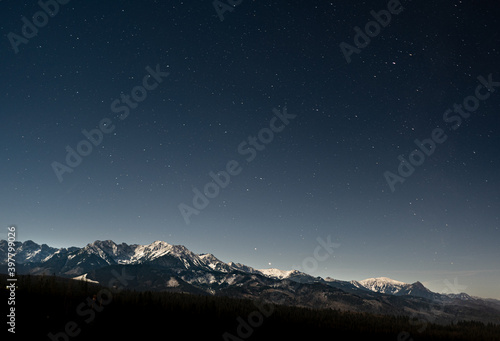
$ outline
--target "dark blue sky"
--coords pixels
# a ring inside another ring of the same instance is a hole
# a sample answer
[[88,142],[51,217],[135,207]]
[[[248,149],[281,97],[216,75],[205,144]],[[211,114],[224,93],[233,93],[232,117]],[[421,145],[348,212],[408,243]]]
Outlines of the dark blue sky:
[[[143,244],[159,240],[185,245],[196,253],[211,252],[224,261],[240,262],[257,268],[276,267],[289,270],[313,255],[319,237],[341,245],[310,274],[348,280],[384,276],[407,282],[421,281],[434,291],[446,290],[445,280],[456,281],[470,294],[499,298],[500,267],[499,132],[500,115],[499,24],[500,7],[492,3],[436,2],[382,1],[371,2],[273,1],[262,3],[244,0],[220,19],[210,1],[122,1],[106,2],[74,0],[60,7],[53,17],[37,15],[40,26],[30,39],[22,38],[23,16],[29,20],[42,9],[36,2],[7,1],[0,3],[1,97],[0,201],[2,225],[16,224],[20,241],[28,239],[58,247],[82,246],[97,239]],[[181,203],[193,207],[193,193],[212,181],[209,172],[227,171],[228,161],[234,168],[229,182],[186,222],[178,207]],[[363,30],[379,11],[395,5],[389,24],[371,33],[370,43],[358,36],[359,50],[346,60],[340,48],[341,42],[355,47],[356,26]],[[414,171],[410,176],[398,174],[400,154],[406,161],[417,147],[414,141],[430,139],[437,128],[446,139],[426,155],[413,153]],[[71,172],[61,172],[61,182],[53,168],[54,161],[66,166],[67,146],[86,154]],[[393,192],[383,173],[390,172],[404,182],[395,182]],[[101,124],[103,134],[93,132],[94,145],[81,131],[91,132]],[[273,109],[292,116],[286,126]]]

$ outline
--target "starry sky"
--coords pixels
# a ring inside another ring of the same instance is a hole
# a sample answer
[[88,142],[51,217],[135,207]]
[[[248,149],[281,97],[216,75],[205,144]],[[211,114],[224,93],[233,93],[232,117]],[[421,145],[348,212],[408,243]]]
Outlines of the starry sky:
[[[500,240],[499,159],[500,133],[499,6],[493,2],[437,1],[234,1],[235,6],[207,1],[71,1],[44,9],[35,1],[1,1],[0,124],[0,225],[16,225],[20,242],[29,239],[56,247],[83,246],[98,239],[140,244],[161,240],[184,245],[196,253],[211,252],[225,262],[234,261],[258,268],[293,269],[315,254],[319,237],[340,245],[309,274],[351,281],[383,276],[410,283],[419,280],[436,292],[447,291],[446,283],[456,283],[469,294],[500,299]],[[372,10],[383,25],[375,24]]]

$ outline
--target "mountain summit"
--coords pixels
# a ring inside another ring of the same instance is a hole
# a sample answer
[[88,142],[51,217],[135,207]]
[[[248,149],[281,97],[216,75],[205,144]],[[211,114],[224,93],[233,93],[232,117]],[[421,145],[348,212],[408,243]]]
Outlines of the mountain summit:
[[376,278],[369,278],[355,283],[369,290],[376,292],[390,294],[396,294],[408,285],[408,284],[385,277],[380,277]]
[[[482,321],[500,323],[500,302],[495,300],[483,300],[464,294],[438,294],[429,290],[419,282],[409,284],[385,277],[371,278],[360,281],[346,281],[317,277],[295,270],[265,269],[256,269],[246,265],[232,262],[225,263],[212,254],[196,254],[181,245],[173,245],[163,241],[158,241],[145,245],[116,243],[111,240],[96,241],[81,248],[74,247],[57,249],[44,245],[39,245],[32,241],[15,242],[17,268],[18,274],[53,275],[104,284],[109,283],[112,274],[126,274],[131,280],[126,282],[128,289],[143,291],[159,291],[182,292],[203,295],[222,295],[244,298],[264,299],[275,303],[304,306],[314,308],[326,308],[405,315],[410,311],[420,311],[420,315],[429,318],[432,306],[438,304],[447,305],[447,312],[438,318],[444,321],[455,319],[459,316],[465,319],[472,317]],[[7,262],[8,241],[0,240],[0,266]],[[275,298],[281,295],[282,299]]]

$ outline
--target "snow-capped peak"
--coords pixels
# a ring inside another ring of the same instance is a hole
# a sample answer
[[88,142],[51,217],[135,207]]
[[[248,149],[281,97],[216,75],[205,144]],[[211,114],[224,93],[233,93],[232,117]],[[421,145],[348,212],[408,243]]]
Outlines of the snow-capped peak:
[[228,265],[231,268],[235,270],[241,271],[249,273],[259,273],[259,271],[249,266],[239,263],[229,262]]
[[[19,264],[31,262],[35,263],[53,255],[57,250],[56,248],[52,248],[45,244],[37,244],[31,240],[24,241],[26,242],[15,241],[14,243],[16,251],[15,256],[16,262]],[[5,240],[0,240],[0,264],[8,262],[8,242]]]
[[297,272],[296,270],[287,270],[289,271],[273,268],[270,268],[266,269],[260,269],[256,270],[258,271],[262,274],[268,277],[280,279],[288,278],[291,275]]
[[167,254],[174,250],[175,246],[163,241],[156,241],[152,243],[144,245],[132,245],[132,253],[128,259],[124,259],[120,262],[124,264],[129,263],[139,263],[145,260],[152,260],[158,258]]
[[[209,267],[213,270],[223,270],[223,269],[228,267],[228,265],[221,261],[212,254],[210,253],[206,253],[208,254],[199,254],[198,257]],[[226,271],[228,270],[227,268]]]
[[366,284],[371,283],[386,284],[399,285],[403,285],[408,284],[403,282],[391,279],[392,278],[382,277],[378,277],[376,278],[370,278],[360,281],[359,282],[359,283]]
[[408,284],[400,281],[395,280],[385,277],[380,277],[376,278],[370,278],[360,281],[352,283],[358,287],[361,286],[372,291],[381,293],[396,294],[403,289],[408,286]]
[[148,245],[156,248],[160,248],[171,247],[172,245],[164,241],[158,240]]

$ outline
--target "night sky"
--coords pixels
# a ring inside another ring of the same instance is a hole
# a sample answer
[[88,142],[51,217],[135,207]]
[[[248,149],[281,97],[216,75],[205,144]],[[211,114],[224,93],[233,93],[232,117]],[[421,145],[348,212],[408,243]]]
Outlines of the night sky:
[[[220,260],[239,262],[257,268],[295,269],[314,253],[319,238],[341,244],[329,258],[319,262],[309,274],[351,281],[383,276],[410,283],[419,280],[436,292],[448,291],[445,283],[456,283],[469,294],[500,299],[500,175],[500,67],[500,6],[492,1],[310,1],[232,1],[231,12],[222,0],[218,5],[220,17],[211,1],[73,1],[46,9],[54,15],[48,17],[36,1],[3,0],[0,4],[1,53],[0,72],[0,173],[0,216],[5,240],[9,224],[17,225],[18,241],[32,240],[56,247],[83,246],[98,239],[145,245],[157,240],[184,245],[196,253],[213,252]],[[200,197],[208,183],[207,198]]]

